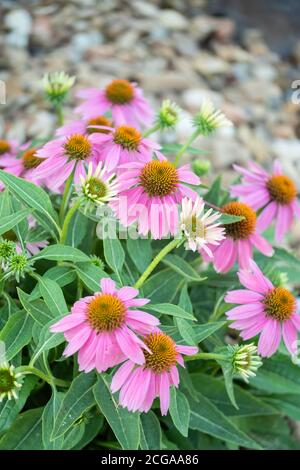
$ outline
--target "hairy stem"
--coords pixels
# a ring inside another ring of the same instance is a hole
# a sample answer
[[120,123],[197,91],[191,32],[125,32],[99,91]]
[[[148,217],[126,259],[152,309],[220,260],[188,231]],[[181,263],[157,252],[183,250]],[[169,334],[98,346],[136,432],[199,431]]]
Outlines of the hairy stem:
[[153,260],[146,269],[135,284],[135,288],[140,288],[155,268],[165,256],[182,243],[182,239],[173,239],[170,243],[165,246],[154,258]]
[[191,144],[199,135],[199,131],[197,128],[190,136],[186,143],[184,144],[176,155],[173,163],[174,163],[175,166],[178,166],[180,160],[182,156],[186,150]]
[[207,360],[226,360],[227,358],[227,356],[223,354],[211,353],[201,352],[192,356],[185,356],[184,360],[187,361],[192,361],[200,359]]
[[41,379],[46,382],[50,385],[56,385],[62,387],[69,387],[70,383],[64,380],[52,377],[45,374],[37,368],[29,366],[21,366],[16,369],[16,372],[20,373],[24,375],[32,374],[37,376]]
[[65,217],[61,233],[60,242],[62,244],[64,244],[66,240],[67,236],[68,230],[69,225],[72,218],[75,213],[80,206],[81,202],[81,199],[78,199],[70,208]]

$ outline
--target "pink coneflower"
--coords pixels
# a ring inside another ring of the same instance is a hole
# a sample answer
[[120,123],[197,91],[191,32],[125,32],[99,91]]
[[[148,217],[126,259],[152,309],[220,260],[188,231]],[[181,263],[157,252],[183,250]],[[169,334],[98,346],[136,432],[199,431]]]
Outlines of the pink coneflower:
[[81,105],[77,107],[75,111],[83,115],[84,118],[92,118],[96,116],[104,114],[108,111],[111,111],[114,122],[117,126],[124,124],[131,125],[135,127],[146,126],[150,125],[154,114],[147,100],[144,98],[142,90],[138,87],[136,83],[130,82],[126,80],[114,80],[103,89],[93,88],[80,90],[76,95],[85,100]]
[[91,140],[91,136],[80,134],[71,134],[73,135],[51,141],[46,144],[36,152],[37,157],[44,159],[34,171],[32,177],[45,180],[49,178],[49,184],[52,190],[59,189],[75,169],[74,178],[75,182],[79,182],[79,175],[84,172],[84,163],[97,162],[98,152]]
[[200,179],[190,170],[189,165],[185,165],[180,168],[177,168],[160,154],[158,154],[159,160],[151,160],[146,163],[138,162],[126,164],[126,169],[119,177],[120,186],[119,203],[114,205],[114,209],[118,218],[124,226],[128,226],[138,220],[138,233],[145,235],[150,231],[154,239],[159,239],[170,234],[175,235],[178,230],[178,204],[180,204],[184,196],[186,196],[194,200],[198,197],[197,193],[183,184],[200,185]]
[[160,322],[157,318],[141,310],[132,310],[131,307],[140,307],[148,303],[149,299],[135,298],[138,294],[138,290],[128,286],[117,289],[114,281],[108,278],[103,278],[100,282],[102,292],[98,292],[91,296],[82,298],[73,305],[71,313],[63,318],[50,328],[52,332],[63,332],[69,344],[64,352],[64,356],[70,356],[78,351],[78,362],[81,370],[88,372],[95,368],[99,373],[128,359],[138,364],[144,363],[145,359],[143,349],[149,349],[135,334],[146,334],[152,332]]
[[107,128],[111,131],[107,134],[94,133],[91,137],[92,142],[98,145],[99,150],[100,160],[104,162],[108,170],[113,170],[120,164],[124,164],[130,162],[140,161],[144,162],[150,160],[154,151],[159,151],[160,145],[147,138],[143,138],[140,132],[136,128],[126,125],[122,125],[115,129],[111,128]]
[[173,384],[177,388],[179,384],[179,376],[177,368],[177,364],[184,365],[182,354],[191,355],[197,353],[198,347],[176,345],[171,337],[159,331],[157,331],[142,338],[150,351],[145,351],[145,363],[139,366],[130,360],[124,363],[114,375],[111,385],[111,389],[113,393],[120,390],[119,401],[122,407],[127,407],[129,411],[149,412],[155,398],[160,396],[160,407],[162,415],[166,415],[168,411],[170,399],[170,388]]
[[[36,179],[34,176],[34,171],[43,161],[43,159],[38,157],[36,148],[30,148],[26,145],[21,147],[20,150],[24,150],[18,157],[16,156],[7,157],[4,163],[2,163],[3,167],[6,171],[15,175],[23,178],[36,184],[41,184],[41,181]],[[1,164],[1,158],[0,161]]]
[[0,168],[2,168],[2,163],[6,157],[11,157],[16,155],[18,151],[18,142],[14,140],[8,140],[0,139]]
[[[266,239],[261,236],[257,228],[256,214],[252,208],[246,204],[236,201],[232,201],[222,207],[222,212],[230,215],[239,216],[243,216],[245,219],[234,223],[225,225],[225,229],[226,239],[221,241],[218,247],[211,246],[214,258],[214,266],[217,272],[228,272],[233,266],[236,261],[238,261],[239,267],[243,269],[248,269],[250,265],[250,261],[253,256],[253,246],[266,256],[272,256],[273,252],[273,248]],[[211,260],[202,251],[203,256],[207,261]]]
[[272,220],[276,220],[275,237],[277,242],[281,241],[285,233],[290,229],[293,219],[296,215],[300,218],[300,206],[297,200],[297,190],[293,181],[287,176],[282,173],[281,165],[279,161],[275,161],[273,168],[273,173],[271,176],[260,166],[253,162],[248,163],[250,171],[235,165],[234,168],[243,175],[243,183],[231,187],[231,192],[232,196],[241,198],[241,200],[248,204],[256,210],[263,208],[263,209],[257,220],[257,226],[262,232],[271,224]]
[[264,276],[254,261],[250,262],[251,272],[243,270],[238,271],[239,279],[241,283],[247,289],[228,292],[225,298],[226,303],[241,304],[225,313],[229,319],[234,321],[231,325],[232,328],[241,330],[241,336],[245,341],[260,333],[258,345],[258,353],[264,357],[269,357],[276,352],[279,346],[282,335],[287,348],[293,356],[297,350],[297,333],[300,329],[300,316],[297,312],[297,305],[296,300],[292,294],[284,287],[274,287],[270,280]]
[[[112,123],[109,119],[104,116],[99,116],[88,119],[75,120],[65,124],[57,129],[56,134],[58,136],[68,136],[74,134],[91,134],[95,132],[106,133],[110,132],[110,130],[105,128],[112,128]],[[103,126],[105,127],[98,127]]]

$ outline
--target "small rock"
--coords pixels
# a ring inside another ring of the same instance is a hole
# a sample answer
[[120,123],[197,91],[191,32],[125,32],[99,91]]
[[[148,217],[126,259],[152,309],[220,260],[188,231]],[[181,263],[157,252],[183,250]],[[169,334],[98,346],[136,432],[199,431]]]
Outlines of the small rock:
[[174,10],[169,9],[165,9],[160,11],[159,16],[159,20],[162,25],[167,28],[171,30],[183,30],[187,29],[189,24],[187,19],[181,14],[178,12]]
[[195,112],[199,111],[204,99],[210,99],[214,104],[218,108],[221,104],[223,99],[221,94],[212,91],[208,89],[189,89],[184,91],[182,97],[184,105],[189,109]]
[[199,54],[199,56],[195,59],[193,64],[196,71],[197,71],[204,76],[209,77],[213,75],[220,74],[227,74],[230,70],[229,64],[225,61],[209,53],[204,52]]
[[23,48],[27,46],[32,25],[32,18],[30,14],[27,10],[23,9],[17,9],[11,11],[5,16],[4,21],[5,26],[11,31],[6,37],[6,42],[12,46]]

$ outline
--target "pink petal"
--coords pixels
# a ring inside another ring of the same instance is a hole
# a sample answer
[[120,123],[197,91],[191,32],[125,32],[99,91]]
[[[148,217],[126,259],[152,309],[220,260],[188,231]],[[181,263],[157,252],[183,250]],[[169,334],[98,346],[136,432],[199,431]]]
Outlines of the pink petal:
[[258,302],[263,300],[264,298],[262,295],[256,292],[248,290],[244,290],[240,289],[241,290],[236,290],[228,292],[225,297],[225,302],[229,303],[246,304],[250,302]]
[[102,278],[100,282],[101,289],[103,293],[112,294],[114,294],[116,290],[115,285],[115,281],[109,278]]
[[258,353],[263,357],[270,357],[275,353],[279,346],[281,338],[281,326],[278,321],[273,319],[269,319],[263,329],[259,339],[258,346]]
[[118,391],[123,385],[126,381],[127,379],[130,375],[135,365],[132,361],[126,361],[117,371],[114,375],[111,384],[111,391],[114,393]]
[[248,269],[250,265],[250,260],[251,260],[253,256],[252,251],[252,247],[248,240],[238,240],[238,258],[239,266],[243,269]]
[[256,233],[250,237],[251,242],[252,242],[257,249],[266,256],[272,256],[274,252],[272,245],[264,238],[260,235],[257,233]]
[[266,206],[258,217],[257,220],[257,228],[259,232],[262,232],[266,230],[275,218],[278,206],[276,202],[272,201]]
[[226,315],[228,319],[232,320],[248,318],[264,312],[264,307],[262,303],[258,302],[254,302],[252,303],[246,304],[235,307],[226,312]]
[[228,237],[220,243],[219,247],[214,251],[214,265],[217,272],[226,272],[230,270],[236,261],[237,253],[236,247],[232,239]]
[[127,287],[122,287],[118,292],[118,296],[122,301],[126,301],[131,299],[137,296],[139,293],[138,289],[136,289],[132,287],[129,287],[125,286]]
[[176,345],[176,350],[180,353],[186,355],[193,355],[197,353],[199,348],[191,346],[186,346]]
[[170,402],[170,383],[168,375],[166,372],[162,372],[160,376],[160,385],[159,389],[160,399],[160,405],[161,413],[162,415],[166,415],[168,411]]
[[129,358],[129,359],[137,364],[144,364],[145,360],[143,352],[141,348],[132,338],[128,333],[128,328],[123,327],[116,330],[115,333],[116,340],[125,356]]
[[297,330],[292,321],[293,320],[288,320],[283,322],[282,327],[283,338],[286,346],[289,352],[293,355],[297,353],[298,346],[298,342],[297,340],[298,334]]

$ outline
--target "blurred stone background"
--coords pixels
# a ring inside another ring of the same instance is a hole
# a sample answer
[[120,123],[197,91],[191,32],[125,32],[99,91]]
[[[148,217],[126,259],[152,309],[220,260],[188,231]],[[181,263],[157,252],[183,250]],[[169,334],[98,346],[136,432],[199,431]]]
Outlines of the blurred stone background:
[[[222,171],[226,185],[232,176],[231,165],[235,162],[243,164],[251,157],[269,168],[274,158],[279,158],[288,172],[297,182],[300,190],[300,104],[292,103],[292,82],[300,78],[300,3],[296,0],[253,0],[249,2],[241,0],[53,0],[0,0],[0,79],[5,82],[7,90],[6,105],[0,105],[0,137],[15,137],[23,142],[30,138],[49,137],[55,128],[55,120],[48,105],[42,98],[40,79],[46,71],[63,70],[77,76],[75,89],[88,86],[103,86],[113,78],[127,78],[138,82],[154,106],[158,106],[162,98],[174,99],[183,109],[183,119],[176,129],[176,134],[163,136],[168,141],[185,140],[191,129],[190,118],[199,108],[204,96],[210,97],[234,123],[235,127],[221,131],[208,140],[199,138],[198,146],[209,151],[214,173]],[[292,236],[292,247],[300,246],[300,225],[298,221]],[[66,106],[69,117],[76,101],[73,95]]]

